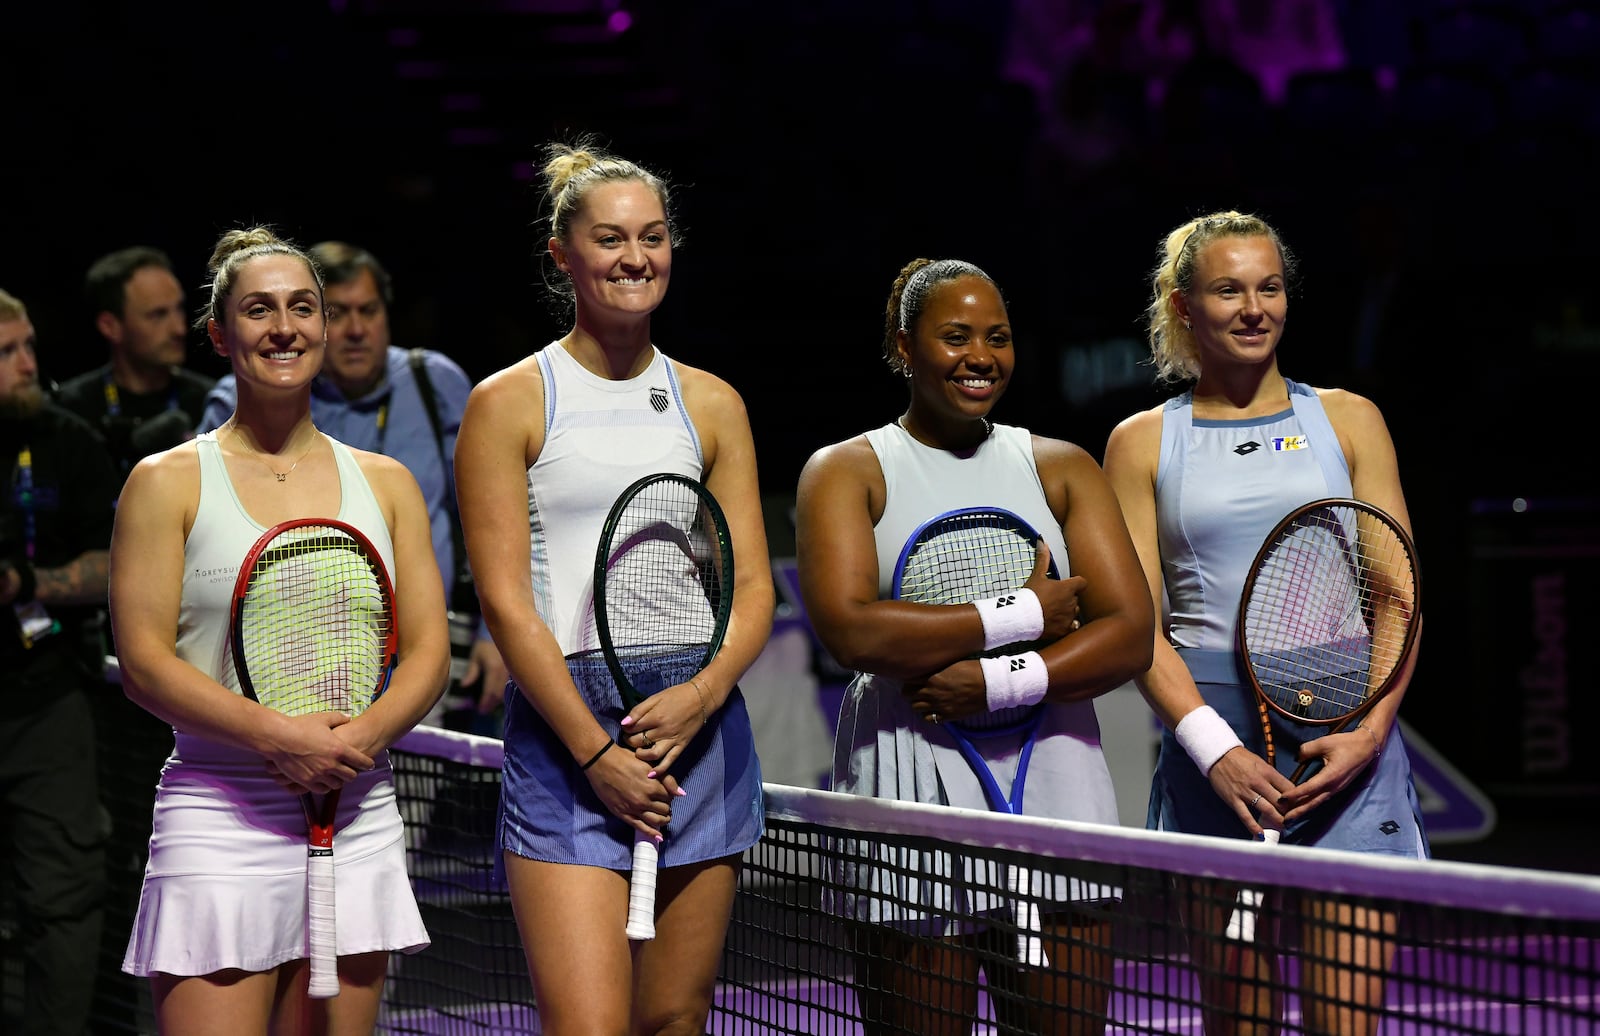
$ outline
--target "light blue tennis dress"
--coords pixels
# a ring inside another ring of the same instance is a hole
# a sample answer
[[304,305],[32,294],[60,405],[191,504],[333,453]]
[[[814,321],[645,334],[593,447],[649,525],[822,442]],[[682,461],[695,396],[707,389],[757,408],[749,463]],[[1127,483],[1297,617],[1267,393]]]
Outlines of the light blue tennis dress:
[[[1290,406],[1274,415],[1236,420],[1199,420],[1192,417],[1192,393],[1187,392],[1166,403],[1156,488],[1159,547],[1168,602],[1168,635],[1193,675],[1204,700],[1229,722],[1248,748],[1259,753],[1265,750],[1254,695],[1238,666],[1235,624],[1245,577],[1266,535],[1291,509],[1318,498],[1351,496],[1352,488],[1347,461],[1315,389],[1289,380]],[[1284,842],[1419,858],[1430,855],[1407,753],[1398,729],[1390,732],[1377,763],[1360,772],[1339,794],[1285,832]],[[1155,829],[1242,838],[1248,835],[1235,814],[1217,795],[1169,730],[1164,731],[1152,786],[1147,826]],[[1275,766],[1287,776],[1296,770],[1298,745],[1328,731],[1274,716]]]
[[[594,560],[606,514],[625,488],[644,475],[668,471],[700,479],[704,463],[700,440],[684,406],[674,368],[659,350],[643,373],[623,381],[601,378],[581,366],[557,342],[538,352],[545,402],[545,443],[527,474],[532,585],[538,612],[561,646],[576,687],[604,728],[615,736],[627,710],[598,649],[593,606]],[[565,746],[514,683],[508,688],[499,836],[502,849],[530,859],[629,870],[634,830],[607,809]],[[671,771],[687,795],[673,800],[673,818],[658,854],[662,868],[707,861],[742,852],[760,839],[764,821],[761,775],[742,692],[737,688],[675,761]],[[698,671],[692,661],[662,676],[670,687]]]

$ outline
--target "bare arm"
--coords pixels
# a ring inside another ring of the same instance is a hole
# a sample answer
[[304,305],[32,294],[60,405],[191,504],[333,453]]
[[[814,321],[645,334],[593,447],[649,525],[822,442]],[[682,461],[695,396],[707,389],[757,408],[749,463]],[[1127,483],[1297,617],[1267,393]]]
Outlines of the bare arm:
[[384,694],[362,715],[338,733],[371,756],[387,747],[417,724],[443,693],[448,679],[449,645],[442,586],[433,551],[426,506],[413,476],[402,465],[382,455],[359,453],[359,461],[386,517],[394,552],[398,660]]
[[536,362],[530,359],[489,377],[473,389],[464,412],[456,446],[456,485],[463,532],[485,620],[517,686],[550,725],[576,762],[583,763],[612,737],[585,704],[571,680],[558,642],[537,611],[531,586],[526,474],[543,444],[542,386]]
[[1155,628],[1144,575],[1115,494],[1104,472],[1088,453],[1069,443],[1035,437],[1036,459],[1052,510],[1059,518],[1064,515],[1063,534],[1069,548],[1072,572],[1087,579],[1080,595],[1082,628],[1042,650],[1051,674],[1049,700],[1077,700],[1102,694],[1142,673],[1149,665]]
[[110,554],[110,608],[125,693],[134,702],[184,732],[256,752],[290,780],[316,791],[330,791],[373,765],[371,757],[337,738],[330,728],[344,721],[330,714],[289,718],[226,688],[176,654],[186,537],[199,497],[199,465],[193,444],[186,444],[141,461],[132,472],[120,498]]
[[[1049,675],[1044,700],[1062,702],[1085,700],[1109,691],[1144,671],[1150,663],[1152,620],[1143,576],[1114,495],[1101,469],[1089,455],[1071,443],[1036,436],[1033,443],[1035,458],[1048,502],[1068,544],[1073,575],[1080,585],[1077,594],[1081,627],[1038,648]],[[990,690],[979,662],[963,659],[923,680],[911,679],[903,690],[917,713],[957,719],[990,709]]]
[[[32,567],[34,586],[32,598],[44,606],[102,604],[107,600],[109,550],[87,550],[66,564],[50,568]],[[0,560],[0,606],[11,604],[23,590],[23,575],[9,562]]]
[[632,709],[627,720],[652,746],[639,748],[639,758],[656,763],[659,771],[667,771],[698,732],[727,700],[737,682],[764,649],[771,631],[775,598],[761,506],[753,438],[742,399],[727,383],[703,371],[677,364],[686,406],[700,436],[705,455],[704,483],[721,507],[728,522],[734,555],[734,598],[728,629],[719,652],[691,682],[667,688]]
[[855,670],[903,678],[923,675],[983,650],[984,633],[977,609],[933,606],[879,599],[879,571],[873,528],[883,511],[885,490],[879,461],[864,436],[824,448],[813,455],[802,470],[797,489],[797,560],[802,594],[810,620],[824,646],[839,664]]
[[[1341,390],[1318,390],[1349,464],[1354,497],[1387,512],[1410,534],[1410,519],[1400,481],[1395,447],[1379,408],[1366,398]],[[1341,732],[1308,742],[1301,757],[1321,759],[1325,766],[1284,799],[1286,806],[1294,806],[1290,820],[1303,816],[1345,785],[1377,757],[1394,724],[1415,667],[1418,649],[1415,645],[1392,689],[1376,702],[1360,723]]]
[[771,566],[760,499],[755,448],[745,406],[737,393],[720,379],[682,367],[686,403],[707,447],[705,484],[719,502],[728,521],[734,552],[735,584],[734,607],[722,649],[704,671],[702,682],[713,699],[706,704],[713,711],[723,703],[734,685],[764,649],[771,632],[775,600]]
[[[797,553],[802,595],[814,629],[834,660],[851,669],[903,679],[920,678],[984,650],[984,627],[976,607],[969,605],[928,605],[879,598],[879,569],[873,528],[883,513],[885,488],[878,459],[864,436],[818,450],[802,469],[797,494]],[[1038,593],[1048,626],[1058,635],[1067,629],[1078,613],[1077,594],[1083,579],[1045,580],[1042,569],[1028,585]]]
[[[1117,497],[1144,572],[1149,595],[1146,604],[1155,619],[1154,648],[1150,668],[1135,679],[1136,685],[1157,716],[1170,730],[1205,704],[1193,677],[1166,636],[1161,610],[1164,594],[1157,523],[1155,488],[1161,438],[1162,417],[1160,408],[1135,414],[1118,425],[1108,441],[1105,470]],[[1233,808],[1247,831],[1257,835],[1262,829],[1252,805],[1259,794],[1287,792],[1292,787],[1287,778],[1268,765],[1264,759],[1240,745],[1227,750],[1211,768],[1208,777],[1216,793]]]
[[[458,503],[468,554],[485,621],[519,691],[549,725],[575,762],[581,765],[612,743],[613,732],[604,728],[574,686],[558,641],[536,609],[530,574],[527,473],[543,446],[543,388],[536,359],[529,358],[482,381],[469,396],[457,440],[455,466]],[[650,777],[653,767],[630,751],[610,749],[585,773],[609,810],[641,831],[656,832],[670,819],[670,792],[676,785]]]

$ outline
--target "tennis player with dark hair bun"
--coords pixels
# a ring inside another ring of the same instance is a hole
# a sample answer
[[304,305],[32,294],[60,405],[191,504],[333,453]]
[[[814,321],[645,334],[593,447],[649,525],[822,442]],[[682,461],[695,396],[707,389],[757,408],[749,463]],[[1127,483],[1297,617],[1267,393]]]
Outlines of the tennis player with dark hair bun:
[[[175,727],[175,746],[159,781],[145,882],[123,970],[151,978],[159,1030],[164,1034],[325,1032],[347,1036],[374,1031],[390,950],[414,952],[429,942],[405,870],[403,834],[385,749],[421,719],[444,689],[448,666],[448,636],[441,584],[421,495],[411,474],[390,458],[349,449],[319,433],[309,418],[309,388],[323,361],[326,327],[321,281],[307,254],[264,227],[224,233],[212,254],[210,296],[201,319],[216,352],[228,360],[238,385],[237,407],[222,428],[137,463],[120,498],[110,560],[110,604],[124,687],[131,699]],[[291,718],[241,694],[228,633],[237,572],[254,542],[281,521],[311,516],[335,517],[357,528],[378,548],[398,596],[398,662],[381,697],[357,717],[330,710]],[[331,999],[311,1001],[307,989],[307,822],[299,795],[341,790],[334,834],[339,992]]]
[[[761,781],[748,714],[736,682],[759,655],[771,630],[774,596],[761,512],[753,438],[742,399],[722,378],[667,358],[651,341],[651,316],[665,297],[672,270],[675,230],[667,184],[647,168],[582,142],[551,145],[543,171],[549,208],[548,275],[552,288],[573,303],[573,325],[563,337],[479,383],[468,399],[456,450],[458,497],[471,565],[486,620],[510,670],[498,842],[545,1034],[702,1033],[709,1013],[742,853],[759,839],[764,821]],[[732,615],[719,654],[628,711],[600,652],[593,605],[595,559],[607,513],[630,483],[661,471],[703,481],[726,514],[735,556]],[[659,875],[655,938],[630,943],[625,930],[635,832],[658,837]]]
[[[948,727],[1004,709],[1043,705],[1019,810],[1026,815],[1114,824],[1118,815],[1092,698],[1125,682],[1148,665],[1152,622],[1137,559],[1109,484],[1093,458],[1078,446],[991,421],[989,415],[1009,387],[1018,360],[1007,310],[998,287],[982,270],[964,261],[918,259],[899,272],[887,302],[884,358],[908,389],[908,407],[896,420],[814,453],[798,484],[798,557],[803,598],[819,636],[836,661],[857,671],[843,702],[833,766],[834,791],[981,809],[993,807]],[[976,1013],[980,951],[1015,960],[1018,952],[995,932],[946,927],[938,901],[899,903],[865,894],[852,899],[846,914],[857,922],[858,993],[868,1032],[966,1033]],[[972,603],[931,605],[892,599],[897,561],[914,530],[929,520],[961,508],[1002,508],[1039,533],[1060,579],[1044,579],[1042,565],[1004,594]],[[1109,925],[1074,911],[1073,898],[1107,894],[1069,888],[1045,888],[1041,940],[1050,965],[997,968],[987,978],[1004,1026],[1035,1033],[1102,1031],[1112,970]],[[1012,787],[1024,735],[982,740],[985,768]],[[1033,645],[997,668],[979,654],[1017,641]]]
[[[1126,419],[1110,435],[1105,463],[1143,563],[1155,614],[1167,611],[1155,640],[1153,664],[1137,683],[1165,727],[1151,794],[1149,827],[1241,839],[1281,830],[1284,842],[1421,859],[1429,853],[1405,747],[1394,724],[1409,673],[1359,721],[1343,732],[1280,728],[1275,769],[1262,758],[1264,740],[1255,699],[1237,663],[1236,624],[1243,583],[1268,532],[1297,505],[1325,497],[1353,497],[1375,505],[1409,526],[1394,446],[1378,408],[1369,400],[1342,390],[1309,388],[1280,374],[1278,355],[1287,313],[1293,261],[1273,227],[1254,215],[1228,211],[1185,222],[1162,241],[1149,306],[1149,336],[1159,379],[1192,385],[1164,404]],[[1303,986],[1322,993],[1301,1005],[1315,1032],[1365,1032],[1377,1024],[1359,1006],[1382,1003],[1382,965],[1393,945],[1380,938],[1395,919],[1363,912],[1337,919],[1355,928],[1343,938],[1345,959],[1368,961],[1359,973],[1317,964],[1320,952],[1301,959]],[[1266,985],[1221,983],[1215,978],[1238,943],[1220,940],[1230,912],[1222,904],[1188,919],[1195,930],[1213,937],[1202,943],[1208,1033],[1230,1032],[1241,1023],[1236,1010],[1276,1025],[1279,1009]],[[1306,758],[1323,764],[1297,788],[1288,775]],[[1270,965],[1245,953],[1236,973],[1270,975]]]

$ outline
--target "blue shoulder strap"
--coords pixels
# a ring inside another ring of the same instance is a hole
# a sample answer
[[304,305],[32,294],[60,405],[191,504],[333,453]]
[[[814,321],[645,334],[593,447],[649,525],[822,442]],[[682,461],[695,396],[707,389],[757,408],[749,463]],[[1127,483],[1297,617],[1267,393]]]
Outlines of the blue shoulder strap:
[[1313,455],[1322,471],[1329,495],[1335,497],[1349,497],[1353,490],[1347,459],[1319,397],[1314,388],[1286,379],[1291,405],[1303,432],[1310,441]]

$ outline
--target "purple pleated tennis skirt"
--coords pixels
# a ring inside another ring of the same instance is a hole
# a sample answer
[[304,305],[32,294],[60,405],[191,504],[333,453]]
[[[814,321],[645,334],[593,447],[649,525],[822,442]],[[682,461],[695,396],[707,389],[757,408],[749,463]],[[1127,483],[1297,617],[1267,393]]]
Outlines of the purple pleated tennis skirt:
[[[542,861],[630,870],[635,830],[608,811],[571,755],[514,683],[508,688],[498,832],[500,848],[519,856]],[[668,868],[741,854],[760,839],[764,818],[762,783],[749,717],[738,687],[674,763],[671,771],[686,794],[672,801],[673,817],[659,850],[659,867]],[[605,728],[616,733],[627,711],[603,658],[596,653],[568,658],[568,668],[580,693]],[[669,661],[662,669],[663,688],[681,683],[699,671],[698,656]]]

